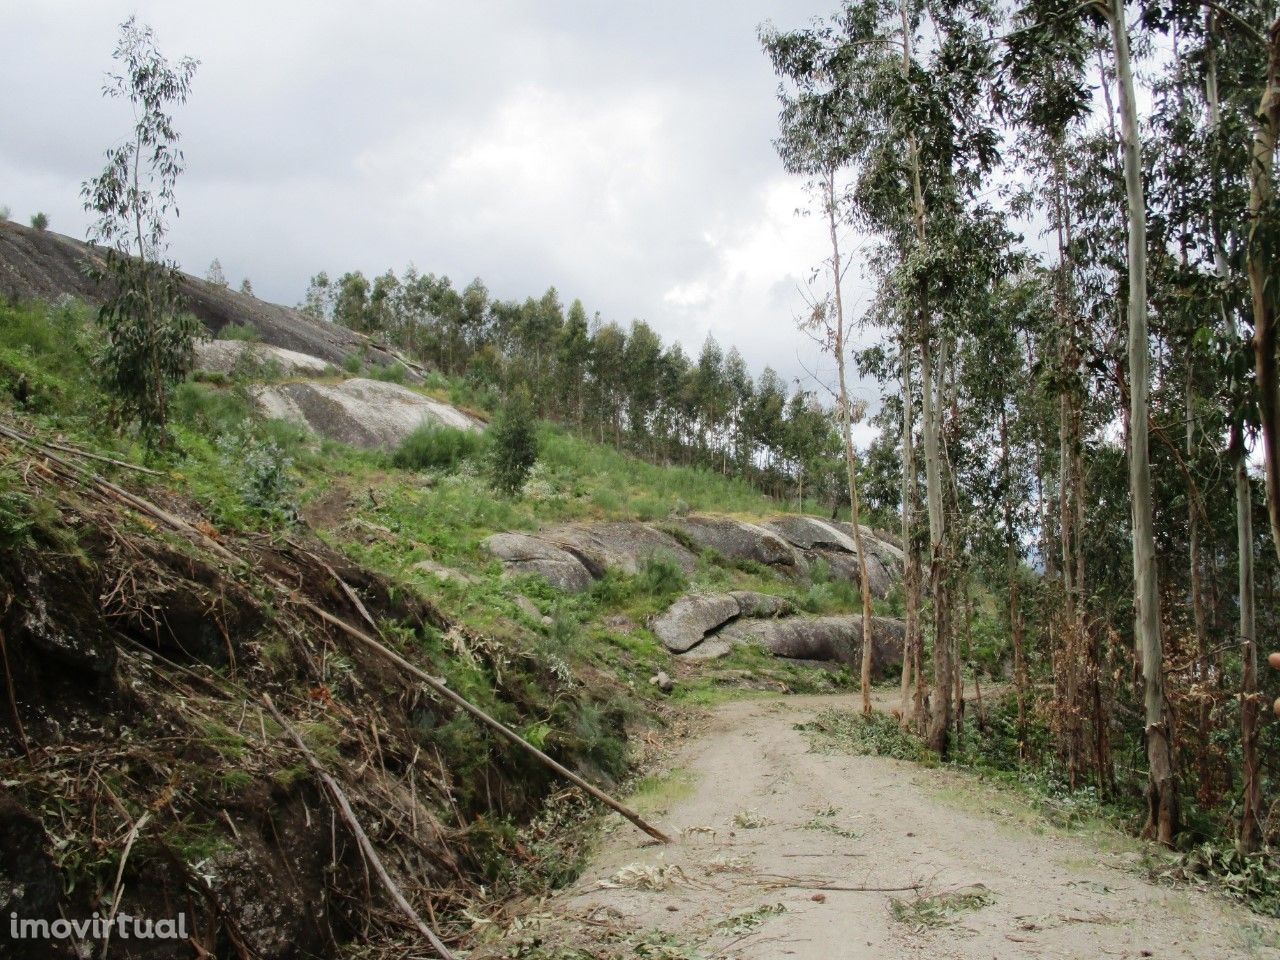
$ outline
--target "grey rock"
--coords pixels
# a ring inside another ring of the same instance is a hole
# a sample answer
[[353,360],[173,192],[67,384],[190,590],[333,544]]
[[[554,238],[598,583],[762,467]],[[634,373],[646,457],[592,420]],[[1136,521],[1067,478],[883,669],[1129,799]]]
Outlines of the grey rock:
[[242,371],[251,374],[254,370],[270,371],[283,376],[310,375],[322,375],[334,365],[320,358],[291,350],[266,344],[236,340],[199,340],[194,344],[195,369],[228,375]]
[[794,612],[794,605],[785,598],[769,594],[765,594],[752,591],[733,591],[729,595],[737,602],[741,616],[751,618],[758,618],[784,616]]
[[664,693],[671,693],[675,686],[675,681],[664,671],[660,671],[649,679],[650,684],[655,686]]
[[764,526],[789,543],[803,550],[818,548],[832,549],[844,552],[856,554],[856,546],[852,536],[826,521],[813,517],[798,515],[784,515],[767,520]]
[[542,576],[555,587],[567,592],[580,592],[589,588],[593,580],[591,572],[574,554],[531,535],[507,532],[495,534],[483,541],[483,546],[493,555],[503,562],[506,573],[515,575],[530,574]]
[[449,405],[429,398],[398,384],[355,377],[338,384],[299,382],[257,387],[252,392],[257,406],[268,417],[286,419],[306,427],[316,434],[364,448],[394,448],[419,426],[428,423],[468,430],[480,430],[478,422]]
[[[746,643],[758,644],[776,655],[795,659],[820,660],[844,664],[854,669],[860,665],[862,638],[862,617],[857,615],[823,617],[796,617],[768,620],[741,619],[729,624],[702,643],[681,656],[686,659],[703,660],[724,655],[734,646]],[[872,617],[872,672],[875,677],[887,677],[901,668],[904,627],[902,621],[890,618]]]
[[794,567],[797,561],[795,552],[783,538],[759,525],[722,516],[694,515],[680,519],[672,525],[701,549],[711,548],[730,559],[751,561],[769,566]]
[[652,622],[652,628],[655,634],[668,650],[677,653],[686,651],[702,642],[706,634],[740,615],[741,610],[738,599],[730,595],[713,595],[691,594],[680,598]]
[[539,535],[543,539],[573,554],[599,579],[607,569],[616,569],[634,575],[652,558],[662,556],[673,559],[686,575],[692,573],[696,565],[696,557],[671,535],[646,524],[635,522],[608,522],[588,525],[576,524],[553,528]]
[[[398,357],[366,336],[329,322],[314,319],[292,308],[272,304],[181,272],[178,278],[178,292],[183,307],[191,311],[213,335],[232,323],[256,329],[263,343],[313,356],[339,367],[351,354],[364,354],[370,362],[385,364],[401,362]],[[54,302],[66,296],[97,306],[103,301],[106,291],[89,276],[86,268],[102,264],[102,249],[50,230],[38,231],[10,221],[0,221],[0,299],[19,301],[38,299]],[[407,378],[413,382],[422,379],[418,369],[407,367]]]
[[457,570],[443,565],[431,560],[421,560],[412,565],[413,570],[429,573],[441,580],[465,583],[476,583],[476,578]]
[[540,621],[543,615],[538,607],[527,597],[523,595],[515,595],[514,602],[517,608],[528,617],[536,621]]

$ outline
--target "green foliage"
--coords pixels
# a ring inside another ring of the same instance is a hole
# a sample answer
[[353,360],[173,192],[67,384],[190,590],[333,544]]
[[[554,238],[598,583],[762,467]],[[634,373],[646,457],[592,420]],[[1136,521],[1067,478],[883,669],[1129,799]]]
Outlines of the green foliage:
[[356,353],[348,353],[343,360],[343,369],[348,373],[354,375],[359,375],[363,369],[364,365],[363,357]]
[[489,427],[489,443],[488,476],[494,489],[509,496],[515,496],[523,486],[538,457],[539,449],[536,427],[527,393],[522,389],[516,389],[508,398],[506,403]]
[[291,473],[292,461],[275,441],[257,439],[247,429],[237,433],[223,435],[218,442],[224,468],[236,477],[238,490],[244,505],[263,519],[276,523],[291,521],[296,517],[297,509],[294,500],[296,485]]
[[217,334],[217,339],[232,341],[257,342],[261,341],[261,335],[256,328],[248,324],[230,323],[222,327]]
[[902,729],[893,717],[876,711],[869,715],[833,709],[822,712],[811,721],[797,725],[796,728],[809,736],[815,747],[830,752],[843,752],[861,755],[889,757],[932,765],[937,764],[937,757],[918,738]]
[[1280,918],[1280,868],[1273,855],[1266,853],[1242,855],[1231,844],[1206,842],[1183,854],[1174,865],[1159,868],[1155,873],[1163,879],[1187,882],[1219,892],[1244,904],[1257,913]]
[[995,902],[995,894],[981,883],[957,890],[933,894],[918,893],[910,900],[895,898],[890,901],[890,911],[894,919],[909,926],[917,933],[929,928],[948,926],[954,922],[959,914],[980,909]]
[[32,228],[41,231],[46,230],[49,224],[49,218],[45,213],[41,212],[34,213],[29,221]]
[[405,438],[392,456],[393,465],[403,469],[423,470],[432,469],[452,469],[464,461],[477,458],[484,449],[484,436],[475,431],[424,423]]
[[90,235],[104,247],[104,265],[96,274],[109,292],[98,314],[105,336],[96,362],[103,382],[118,399],[124,416],[136,419],[149,446],[166,443],[170,390],[188,374],[193,362],[192,345],[199,323],[178,308],[176,267],[165,259],[168,212],[175,206],[174,187],[184,165],[169,107],[186,102],[197,63],[187,57],[172,67],[160,52],[151,29],[130,18],[123,23],[114,56],[124,72],[111,78],[104,95],[128,99],[134,108],[134,125],[128,137],[107,150],[103,173],[82,185],[85,209],[98,217]]

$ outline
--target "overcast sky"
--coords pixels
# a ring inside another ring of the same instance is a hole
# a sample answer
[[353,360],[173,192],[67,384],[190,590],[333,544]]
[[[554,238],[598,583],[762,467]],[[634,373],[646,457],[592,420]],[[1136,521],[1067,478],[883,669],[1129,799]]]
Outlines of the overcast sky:
[[100,96],[119,22],[133,12],[154,27],[166,56],[192,55],[202,60],[190,102],[177,113],[189,168],[179,184],[180,219],[173,229],[173,253],[186,270],[202,275],[215,256],[234,285],[248,275],[260,297],[293,305],[312,274],[360,268],[370,275],[413,262],[420,270],[448,274],[459,287],[479,275],[498,298],[539,295],[548,285],[623,324],[638,316],[695,354],[707,333],[741,349],[756,374],[768,362],[789,380],[816,366],[816,349],[795,332],[793,317],[804,307],[799,288],[825,252],[821,224],[794,214],[807,201],[801,183],[783,173],[770,142],[776,131],[776,80],[755,36],[761,21],[796,27],[827,8],[813,0],[717,0],[694,3],[508,2],[115,3],[102,0],[45,0],[0,4],[0,35],[7,37],[0,67],[0,199],[20,221],[43,209],[55,230],[83,238],[88,221],[79,204],[78,185],[101,168],[102,151],[129,130],[129,108]]

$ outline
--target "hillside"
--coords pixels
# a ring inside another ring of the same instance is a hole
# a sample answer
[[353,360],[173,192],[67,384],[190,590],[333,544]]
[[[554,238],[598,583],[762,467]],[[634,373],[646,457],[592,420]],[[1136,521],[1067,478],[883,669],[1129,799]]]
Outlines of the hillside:
[[[451,945],[464,949],[486,939],[481,917],[502,918],[512,898],[546,891],[575,877],[601,810],[532,758],[355,635],[377,640],[597,786],[616,792],[646,760],[651,743],[695,705],[746,692],[848,690],[861,632],[848,526],[805,518],[794,528],[774,502],[739,482],[697,469],[655,466],[545,423],[539,463],[519,498],[494,497],[475,458],[449,466],[397,467],[391,446],[357,446],[313,432],[306,423],[268,418],[255,398],[261,390],[345,382],[324,364],[296,358],[288,371],[238,361],[180,385],[172,448],[154,455],[101,414],[111,406],[93,379],[91,309],[35,302],[0,309],[0,633],[5,643],[3,864],[23,894],[4,905],[24,916],[85,915],[108,904],[145,917],[171,914],[180,889],[193,939],[214,956],[337,957],[362,949],[396,954],[412,937],[379,890],[367,887],[355,837],[332,818],[326,793],[288,737],[291,726],[340,785],[401,890]],[[896,614],[897,546],[866,531],[878,554],[877,613]],[[522,540],[578,564],[572,586],[500,545]],[[877,671],[891,673],[901,644],[889,625],[877,628]],[[375,382],[432,401],[433,388]],[[144,956],[120,941],[111,956]],[[24,290],[58,275],[49,265]]]
[[[351,355],[365,355],[374,363],[386,364],[399,362],[391,353],[352,331],[331,324],[320,323],[292,308],[279,306],[181,272],[179,290],[183,303],[214,336],[230,325],[255,329],[265,343],[315,356],[339,368]],[[100,286],[87,274],[96,257],[94,246],[52,231],[32,229],[0,218],[0,299],[15,302],[41,300],[53,303],[64,297],[96,305],[101,297]]]

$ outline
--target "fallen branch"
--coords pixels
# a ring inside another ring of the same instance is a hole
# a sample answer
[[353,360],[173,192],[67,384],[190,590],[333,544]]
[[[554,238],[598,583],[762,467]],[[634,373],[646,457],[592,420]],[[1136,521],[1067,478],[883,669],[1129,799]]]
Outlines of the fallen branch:
[[264,694],[262,700],[272,715],[303,755],[311,768],[328,792],[335,806],[355,837],[366,861],[371,867],[386,891],[398,908],[431,945],[443,960],[455,960],[454,955],[417,913],[389,874],[355,815],[345,794],[335,780],[325,770],[294,728],[277,709],[269,695]]
[[671,843],[671,837],[643,819],[640,815],[591,784],[531,744],[517,733],[456,693],[439,680],[408,661],[374,638],[290,590],[278,580],[268,577],[268,581],[278,588],[289,593],[292,601],[362,643],[371,650],[429,686],[433,691],[453,703],[508,740],[528,752],[559,775],[620,814],[646,833],[663,843]]

